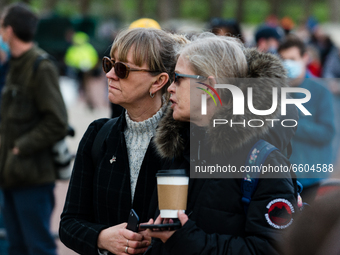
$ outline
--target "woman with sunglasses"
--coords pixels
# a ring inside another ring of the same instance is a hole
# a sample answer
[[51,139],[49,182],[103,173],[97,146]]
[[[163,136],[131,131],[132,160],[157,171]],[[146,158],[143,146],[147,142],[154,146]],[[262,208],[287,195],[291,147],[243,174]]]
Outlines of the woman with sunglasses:
[[[59,232],[61,241],[68,247],[81,254],[136,254],[143,253],[150,244],[150,239],[145,239],[142,232],[136,233],[126,228],[130,209],[134,209],[139,217],[140,222],[146,222],[150,198],[155,186],[155,174],[161,167],[162,161],[151,144],[158,123],[162,117],[166,106],[166,100],[164,94],[172,79],[176,62],[174,46],[187,41],[184,37],[172,35],[157,29],[136,28],[123,31],[118,35],[113,43],[109,57],[104,57],[102,62],[104,71],[108,80],[109,99],[112,103],[121,105],[125,110],[120,117],[111,120],[105,119],[96,120],[89,126],[80,143],[76,157],[65,204],[61,219]],[[102,142],[98,144],[98,137],[103,137]]]
[[[242,186],[255,181],[251,173],[246,177],[241,171],[247,160],[255,160],[259,154],[260,148],[254,146],[261,138],[276,146],[279,150],[272,151],[266,159],[263,166],[276,166],[289,167],[289,160],[280,152],[285,150],[296,128],[282,128],[276,123],[273,128],[264,119],[280,119],[280,104],[272,114],[261,116],[255,115],[247,109],[244,115],[233,115],[233,103],[229,89],[213,88],[218,84],[233,84],[242,90],[246,97],[249,86],[253,88],[253,104],[256,109],[270,109],[272,104],[272,87],[285,87],[285,71],[278,58],[272,55],[261,53],[253,49],[245,49],[236,38],[218,36],[208,33],[200,36],[181,48],[175,70],[174,81],[168,89],[172,106],[161,121],[155,137],[157,148],[162,157],[173,161],[169,169],[190,169],[190,178],[188,190],[188,199],[186,213],[178,211],[178,217],[182,226],[177,230],[148,228],[148,234],[154,238],[151,247],[145,254],[189,255],[194,254],[277,254],[275,242],[279,240],[281,232],[292,223],[294,211],[297,212],[297,185],[289,172],[258,176],[257,185],[251,197],[242,192]],[[196,166],[217,166],[215,165],[236,167],[236,172],[223,171],[222,176],[207,172],[196,173]],[[150,208],[154,208],[156,220],[148,223],[163,224],[174,220],[160,218],[157,208],[157,199],[154,194]],[[233,121],[234,125],[213,125],[213,119]],[[286,119],[297,119],[297,110],[290,107]],[[263,121],[263,127],[251,127],[246,124],[250,119],[258,119],[251,126],[260,126],[258,122]],[[206,115],[202,114],[202,95],[206,96]],[[264,79],[234,79],[236,78],[268,78]],[[207,96],[211,94],[214,98]]]

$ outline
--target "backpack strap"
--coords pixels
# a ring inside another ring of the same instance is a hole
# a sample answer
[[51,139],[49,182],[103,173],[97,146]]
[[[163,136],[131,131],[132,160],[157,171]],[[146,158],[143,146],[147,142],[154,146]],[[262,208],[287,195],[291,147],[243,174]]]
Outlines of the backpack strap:
[[49,58],[47,54],[42,54],[44,55],[39,55],[35,60],[33,66],[33,74],[35,74],[38,69],[39,65],[40,65],[41,61]]
[[104,142],[113,126],[115,125],[119,117],[117,117],[107,121],[101,128],[97,134],[93,143],[91,151],[91,155],[95,166],[98,164],[102,146],[103,146]]
[[36,73],[41,62],[41,61],[46,60],[50,60],[57,68],[58,70],[58,66],[55,58],[52,56],[46,53],[44,54],[42,54],[37,57],[34,62],[33,67],[33,74],[35,74]]
[[30,79],[34,79],[34,78],[37,74],[38,69],[40,64],[43,60],[48,60],[52,62],[55,66],[58,72],[58,76],[59,75],[59,71],[57,63],[55,59],[55,58],[50,55],[46,53],[45,53],[38,55],[33,64],[32,72],[31,75]]
[[[46,60],[50,60],[56,67],[58,71],[58,68],[56,60],[54,57],[46,53],[45,54],[39,55],[35,60],[33,66],[33,76],[35,75],[41,62],[41,61]],[[74,137],[75,133],[75,131],[73,127],[68,124],[67,136],[69,136]]]
[[245,173],[241,183],[242,202],[244,205],[244,210],[247,215],[248,208],[251,201],[252,196],[256,189],[261,171],[261,169],[269,154],[275,150],[279,150],[275,146],[261,139],[253,145],[248,154],[245,164],[246,168],[249,165],[250,169],[254,166],[256,166],[258,170],[253,172]]

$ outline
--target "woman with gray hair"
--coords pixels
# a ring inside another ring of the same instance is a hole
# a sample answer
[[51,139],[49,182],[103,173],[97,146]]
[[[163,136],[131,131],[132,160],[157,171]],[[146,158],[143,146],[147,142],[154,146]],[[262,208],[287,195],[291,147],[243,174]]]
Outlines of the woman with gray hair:
[[110,57],[103,57],[103,66],[108,82],[109,99],[112,103],[121,105],[125,110],[120,117],[111,120],[107,119],[99,119],[90,124],[79,145],[65,204],[61,219],[59,232],[61,241],[68,247],[81,254],[134,254],[143,253],[150,244],[150,239],[144,237],[142,232],[138,233],[126,229],[130,209],[133,208],[139,216],[141,222],[147,222],[146,216],[149,205],[150,197],[155,187],[155,173],[161,168],[162,160],[156,153],[151,143],[159,122],[163,115],[166,104],[164,93],[172,81],[176,59],[174,46],[186,41],[179,36],[171,35],[159,29],[136,28],[123,31],[119,33],[112,45]]
[[[279,148],[269,152],[262,166],[289,166],[289,161],[282,153],[287,147],[295,129],[290,127],[285,129],[275,124],[273,129],[266,119],[279,119],[280,104],[271,114],[259,117],[246,108],[244,115],[233,115],[233,97],[228,89],[216,89],[216,84],[233,84],[246,95],[249,87],[254,87],[253,105],[255,109],[266,110],[271,108],[272,88],[285,86],[285,71],[278,58],[269,54],[260,53],[254,49],[244,49],[241,43],[234,38],[213,35],[209,33],[200,36],[179,50],[179,57],[176,65],[174,80],[168,90],[171,94],[170,100],[173,104],[161,121],[155,139],[157,149],[162,158],[171,160],[170,169],[186,169],[190,174],[186,212],[178,211],[178,217],[182,227],[176,231],[163,228],[154,229],[149,225],[148,234],[154,238],[151,247],[146,254],[272,254],[277,254],[276,244],[282,231],[292,223],[294,212],[298,211],[296,182],[288,171],[255,177],[250,173],[245,175],[239,171],[259,157],[262,150],[258,145],[260,141],[270,147],[275,146]],[[196,173],[197,167],[217,166],[215,165],[235,167],[236,172],[213,176],[208,172]],[[150,220],[149,224],[172,223],[172,219],[162,219],[157,208],[157,200],[155,194],[150,207],[155,213],[156,221]],[[255,128],[245,124],[253,118],[264,122],[263,126]],[[207,94],[214,96],[207,98],[206,107],[206,115],[202,114],[201,97]],[[213,119],[226,119],[234,125],[213,125]],[[252,195],[246,194],[245,184],[254,182]],[[286,118],[296,119],[297,111],[289,108]]]

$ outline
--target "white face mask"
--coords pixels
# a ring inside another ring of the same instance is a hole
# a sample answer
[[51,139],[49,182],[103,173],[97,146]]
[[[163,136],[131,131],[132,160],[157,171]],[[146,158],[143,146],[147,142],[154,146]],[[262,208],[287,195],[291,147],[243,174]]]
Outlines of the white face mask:
[[296,61],[287,59],[283,61],[283,64],[285,68],[287,71],[288,78],[294,79],[299,77],[301,74],[303,70],[303,65],[300,61]]

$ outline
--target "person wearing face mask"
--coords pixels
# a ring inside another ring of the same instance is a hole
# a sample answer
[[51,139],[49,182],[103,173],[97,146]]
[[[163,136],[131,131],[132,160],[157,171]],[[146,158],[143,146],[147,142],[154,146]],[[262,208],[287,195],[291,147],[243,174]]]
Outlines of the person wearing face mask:
[[[312,114],[310,115],[305,115],[300,111],[297,131],[292,140],[292,144],[293,152],[290,159],[291,163],[297,166],[301,165],[304,169],[296,172],[298,179],[302,184],[304,189],[301,195],[306,202],[312,202],[315,198],[320,181],[324,178],[329,177],[331,168],[332,156],[332,140],[335,134],[334,114],[333,110],[332,95],[328,89],[317,82],[307,70],[308,56],[306,50],[306,45],[294,35],[289,35],[279,46],[278,51],[286,68],[290,82],[290,86],[307,89],[311,95],[310,100],[302,105]],[[291,93],[292,98],[303,98],[306,96],[301,93]]]
[[[2,40],[2,36],[0,34],[0,93],[5,84],[5,80],[6,74],[8,70],[9,51],[9,47],[7,43]],[[4,226],[3,217],[2,213],[3,203],[4,202],[3,197],[2,191],[0,188],[0,229],[5,227]],[[3,250],[4,253],[7,249],[8,244],[6,240],[2,240],[1,242],[0,240],[0,254]],[[0,98],[0,104],[1,102],[1,96]],[[0,117],[0,121],[1,123],[1,119]]]
[[9,47],[7,43],[2,40],[2,36],[0,34],[0,92],[5,84],[5,79],[8,68],[8,62],[10,54],[9,53]]

